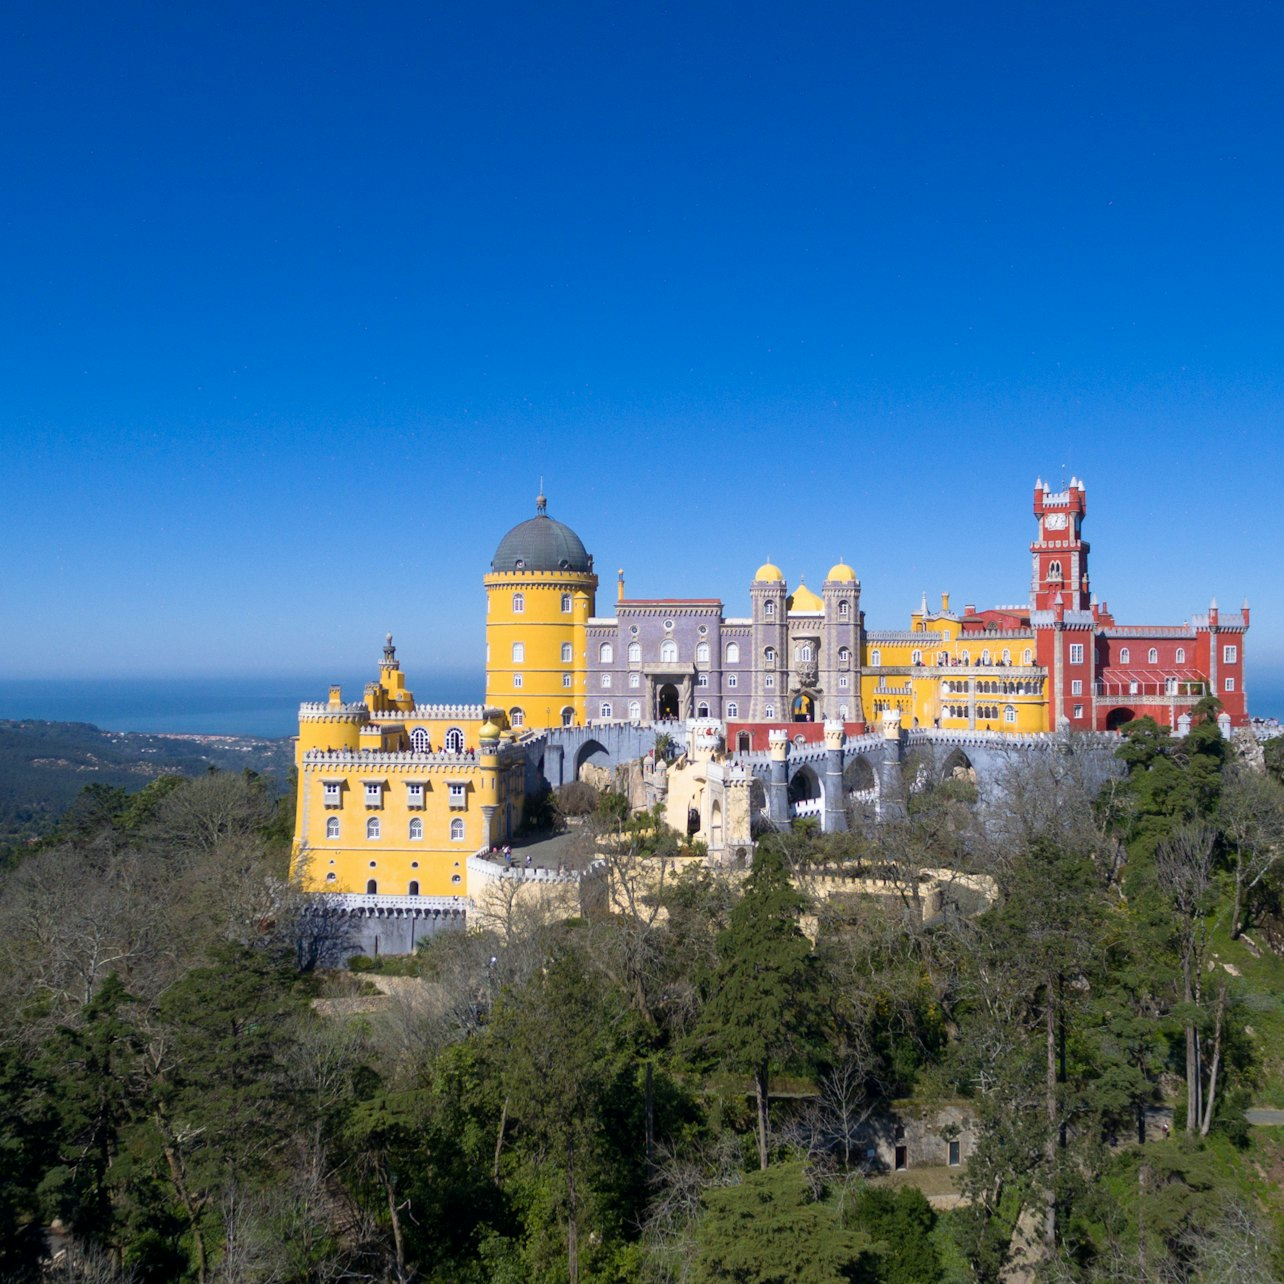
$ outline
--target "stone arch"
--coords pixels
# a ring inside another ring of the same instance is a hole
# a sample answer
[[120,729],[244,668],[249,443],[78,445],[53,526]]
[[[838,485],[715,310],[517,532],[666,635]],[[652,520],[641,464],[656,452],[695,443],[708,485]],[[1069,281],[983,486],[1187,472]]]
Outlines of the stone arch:
[[608,769],[612,767],[613,761],[610,751],[599,741],[595,739],[587,739],[577,752],[575,762],[575,779],[581,778],[582,770],[585,765]]
[[1117,731],[1124,725],[1136,719],[1136,713],[1130,708],[1114,708],[1107,714],[1106,723],[1106,729],[1110,731]]
[[712,802],[710,810],[709,841],[709,847],[711,851],[719,851],[723,845],[723,815],[721,801],[715,798]]
[[810,765],[804,765],[797,770],[789,780],[788,791],[788,798],[791,805],[814,800],[823,800],[823,784]]
[[942,766],[940,780],[947,781],[954,779],[961,779],[973,784],[977,783],[977,775],[975,767],[971,760],[961,747],[956,747],[947,756]]
[[843,777],[844,793],[848,795],[878,793],[878,775],[868,757],[863,754],[851,759],[844,768]]

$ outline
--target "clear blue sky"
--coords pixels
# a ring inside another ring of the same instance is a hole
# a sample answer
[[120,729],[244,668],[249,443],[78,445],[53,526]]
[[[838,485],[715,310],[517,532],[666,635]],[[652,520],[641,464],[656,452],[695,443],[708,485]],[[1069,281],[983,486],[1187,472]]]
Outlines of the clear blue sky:
[[0,424],[6,509],[0,676],[359,672],[392,628],[418,692],[431,695],[433,670],[481,670],[482,575],[503,531],[529,514],[542,473],[553,514],[575,526],[597,559],[607,605],[619,565],[633,595],[717,595],[742,614],[753,569],[768,556],[815,585],[839,555],[857,566],[872,627],[899,627],[924,590],[981,605],[1025,598],[1034,477],[1087,479],[1094,588],[1124,621],[1167,622],[1251,598],[1250,680],[1284,672],[1278,496],[1284,459],[1284,116],[1278,96],[1284,8],[1274,4],[685,4],[46,4],[11,13],[0,57],[3,281]]

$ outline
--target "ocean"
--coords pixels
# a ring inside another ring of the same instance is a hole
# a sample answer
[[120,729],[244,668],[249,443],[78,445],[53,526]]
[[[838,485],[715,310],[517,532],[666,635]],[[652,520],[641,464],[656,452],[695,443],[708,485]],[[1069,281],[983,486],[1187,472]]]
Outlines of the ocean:
[[[0,719],[31,719],[91,723],[105,730],[218,734],[266,738],[296,735],[298,705],[305,700],[325,700],[331,679],[306,676],[297,678],[248,678],[126,679],[0,680]],[[449,673],[415,685],[417,698],[426,703],[480,703],[484,692],[484,676],[480,674]],[[1284,674],[1272,670],[1249,680],[1249,709],[1254,716],[1284,719]],[[366,678],[343,679],[344,699],[360,698]]]
[[[299,703],[327,699],[331,678],[278,678],[65,679],[57,681],[0,679],[0,718],[92,723],[103,730],[216,734],[263,738],[285,737],[297,734]],[[416,698],[426,703],[480,703],[484,693],[484,676],[452,673],[430,683],[415,683]],[[341,679],[345,700],[359,700],[368,677]]]

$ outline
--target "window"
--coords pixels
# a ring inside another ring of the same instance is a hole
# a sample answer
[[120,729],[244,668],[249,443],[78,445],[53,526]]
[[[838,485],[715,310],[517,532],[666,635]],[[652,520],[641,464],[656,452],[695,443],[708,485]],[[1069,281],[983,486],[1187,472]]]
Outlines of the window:
[[706,688],[709,686],[709,677],[707,673],[700,673],[697,678],[697,687]]
[[960,652],[959,658],[962,665],[969,666],[971,663],[970,651],[965,649]]
[[1079,679],[1074,679],[1071,683],[1071,694],[1074,696],[1078,696],[1083,694],[1083,682]]
[[697,717],[704,718],[709,718],[709,707],[707,703],[702,701],[697,705]]
[[840,689],[848,689],[849,683],[848,675],[844,674],[839,676],[838,685]]
[[814,657],[813,649],[810,643],[803,643],[795,646],[795,661],[810,662]]
[[514,593],[512,605],[512,610],[514,614],[520,613],[524,613],[524,594],[520,593]]
[[1148,652],[1148,663],[1153,664],[1158,663],[1159,655],[1157,648],[1150,648]]
[[1048,580],[1062,580],[1062,572],[1061,563],[1057,560],[1052,560],[1048,566]]
[[342,796],[342,784],[338,781],[325,781],[323,788],[324,805],[328,808],[336,808],[341,806]]
[[769,618],[773,618],[775,613],[775,602],[769,600],[764,603],[764,615]]
[[676,643],[671,640],[666,640],[661,644],[660,651],[660,659],[662,663],[675,663],[678,659],[678,648]]
[[326,881],[332,882],[337,880],[337,874],[332,871],[326,874]]
[[1140,693],[1140,684],[1134,680],[1129,682],[1129,695],[1136,695]]
[[1069,648],[1069,663],[1078,665],[1084,663],[1084,648],[1083,644],[1071,644]]
[[408,838],[412,841],[421,841],[423,837],[423,822],[421,818],[415,817],[410,820],[408,830]]
[[1011,664],[1011,652],[1009,648],[1004,648],[1001,653],[1002,663],[1006,666]]
[[514,689],[523,689],[523,676],[520,672],[513,675],[513,680],[512,684]]
[[570,726],[573,724],[575,715],[573,707],[563,707],[560,713],[561,725],[566,726]]
[[726,708],[726,713],[728,718],[734,718],[738,717],[738,704],[735,702],[730,702]]
[[635,671],[629,673],[628,684],[631,689],[638,689],[640,686],[640,674]]
[[512,663],[519,664],[524,662],[524,643],[520,642],[516,642],[512,644]]
[[408,885],[407,894],[411,896],[419,896],[419,884],[417,880],[411,880]]
[[453,809],[464,809],[467,804],[467,782],[457,782],[448,783],[448,796],[449,806]]
[[1178,648],[1175,655],[1176,664],[1184,664],[1186,661],[1186,654],[1184,648]]
[[450,824],[450,841],[463,841],[465,834],[465,826],[462,818],[454,818]]
[[1125,647],[1126,648],[1121,648],[1119,655],[1119,663],[1122,665],[1126,665],[1130,663],[1130,649]]
[[377,895],[377,882],[374,878],[367,881],[366,890],[366,894],[371,895]]
[[775,708],[773,704],[769,704],[765,706],[764,714],[767,719],[774,719],[775,715]]
[[736,688],[738,685],[738,675],[734,674],[728,674],[726,680],[726,684],[728,688]]
[[1072,715],[1074,719],[1081,719],[1083,716],[1083,705],[1073,705]]
[[326,823],[326,839],[338,839],[340,835],[340,823],[338,817],[330,817]]
[[457,727],[452,727],[447,731],[443,742],[445,751],[452,753],[462,753],[464,749],[464,735],[461,729]]
[[613,715],[612,710],[612,706],[610,702],[602,702],[600,705],[600,717],[604,719],[610,719]]
[[573,684],[572,673],[562,673],[562,686],[565,690],[571,688]]
[[422,809],[424,805],[424,782],[412,781],[407,783],[407,806],[411,809]]
[[703,641],[698,643],[695,652],[695,658],[697,663],[708,663],[710,659],[710,648],[708,643]]
[[917,649],[911,652],[911,662],[916,665],[921,665],[922,661],[922,651]]
[[572,596],[568,593],[561,594],[561,609],[562,613],[572,613]]
[[764,660],[768,665],[772,665],[776,663],[777,656],[775,648],[768,646],[764,652]]
[[412,751],[419,753],[429,753],[431,748],[429,733],[423,728],[415,728],[411,733],[410,738]]
[[849,618],[850,614],[850,605],[848,601],[844,599],[839,601],[838,608],[838,612],[839,618],[845,620]]
[[1031,666],[1033,657],[1031,648],[1027,648],[1023,651],[1022,658],[1022,663],[1026,666]]
[[726,662],[729,664],[739,663],[740,659],[740,649],[737,643],[732,642],[727,645],[726,652]]
[[641,659],[641,646],[637,641],[630,643],[628,650],[628,659],[630,663],[640,663]]
[[845,647],[840,647],[838,654],[839,664],[844,665],[849,664],[851,660],[851,653],[849,648]]
[[602,689],[610,689],[612,684],[612,675],[609,673],[602,673],[600,676],[600,685]]
[[375,808],[382,807],[383,795],[383,789],[382,782],[374,781],[365,781],[364,786],[364,797],[366,806]]
[[631,722],[636,722],[640,721],[641,715],[641,707],[638,701],[634,700],[629,702],[628,707],[628,717]]
[[561,647],[561,663],[572,663],[573,655],[572,645],[569,643],[563,643]]
[[613,645],[609,642],[604,642],[600,645],[599,652],[599,658],[601,663],[608,664],[613,663]]
[[775,679],[775,675],[771,674],[766,674],[764,680],[764,687],[767,689],[774,689]]
[[871,666],[881,666],[881,650],[875,649],[870,652],[870,662]]
[[950,1140],[947,1144],[947,1166],[959,1166],[961,1162],[961,1149],[959,1140]]
[[1226,677],[1224,680],[1224,691],[1228,693],[1235,691],[1235,677]]
[[992,661],[991,654],[988,649],[983,649],[980,658],[981,665],[986,666],[990,665]]
[[366,836],[367,840],[378,840],[381,836],[381,826],[379,818],[373,817],[367,821],[366,828]]
[[1015,724],[1017,720],[1017,716],[1015,707],[1009,704],[1004,708],[1004,722],[1007,724]]
[[512,707],[509,712],[509,717],[510,725],[514,728],[519,728],[524,726],[524,710],[520,707]]
[[1237,646],[1233,645],[1226,645],[1223,649],[1223,659],[1224,663],[1232,664],[1237,662],[1238,657],[1237,652]]

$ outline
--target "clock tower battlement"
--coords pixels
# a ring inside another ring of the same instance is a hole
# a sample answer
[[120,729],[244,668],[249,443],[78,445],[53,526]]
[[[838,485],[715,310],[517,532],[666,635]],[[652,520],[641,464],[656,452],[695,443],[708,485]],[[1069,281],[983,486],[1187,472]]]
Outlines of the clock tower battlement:
[[1047,611],[1059,606],[1066,610],[1083,611],[1092,610],[1088,570],[1089,543],[1082,538],[1082,523],[1086,513],[1086,491],[1082,480],[1072,477],[1066,490],[1053,493],[1041,479],[1035,483],[1033,511],[1039,522],[1038,535],[1029,547],[1032,555],[1031,611]]

